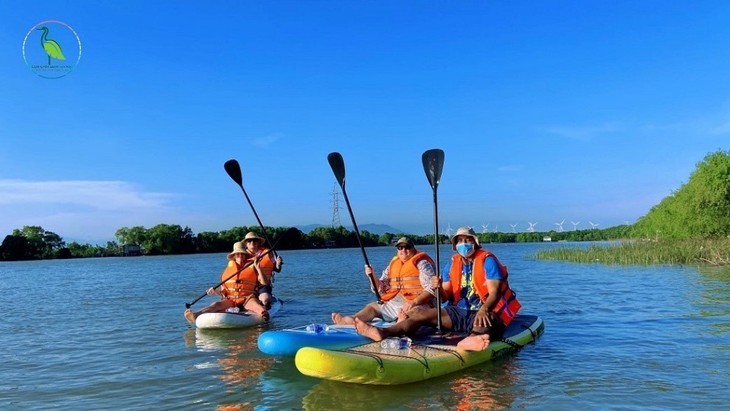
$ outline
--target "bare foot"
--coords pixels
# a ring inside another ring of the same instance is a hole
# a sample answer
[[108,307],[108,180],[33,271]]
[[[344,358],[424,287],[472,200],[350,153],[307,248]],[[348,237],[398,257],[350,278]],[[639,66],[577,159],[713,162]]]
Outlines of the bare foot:
[[481,351],[485,350],[488,346],[490,341],[488,335],[484,334],[480,335],[472,335],[467,337],[463,339],[457,344],[457,348],[469,351]]
[[189,308],[185,310],[184,315],[185,319],[191,324],[194,324],[195,322],[196,317],[192,311]]
[[371,339],[375,341],[380,341],[384,338],[379,328],[374,326],[369,325],[368,323],[364,322],[357,318],[355,318],[354,323],[356,330],[359,334]]
[[333,312],[331,316],[333,323],[339,325],[353,325],[354,321],[353,317],[349,316],[344,316],[337,312]]

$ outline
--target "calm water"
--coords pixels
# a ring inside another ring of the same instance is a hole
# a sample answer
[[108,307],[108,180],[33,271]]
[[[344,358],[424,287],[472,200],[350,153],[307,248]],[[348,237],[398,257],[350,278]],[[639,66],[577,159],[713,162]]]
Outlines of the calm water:
[[[545,335],[515,355],[428,382],[396,387],[372,387],[322,381],[300,375],[290,358],[270,358],[257,351],[256,340],[261,331],[327,321],[332,310],[353,312],[373,298],[361,269],[363,262],[360,250],[283,251],[285,270],[276,277],[275,293],[286,302],[283,311],[266,327],[232,331],[202,332],[189,327],[182,316],[183,307],[217,282],[225,261],[225,254],[0,263],[0,305],[5,313],[0,324],[0,410],[55,409],[72,410],[133,409],[191,409],[259,410],[300,409],[416,409],[421,410],[498,408],[543,409],[730,409],[730,271],[679,267],[624,267],[537,261],[528,257],[539,247],[556,247],[552,244],[493,245],[491,249],[510,267],[512,284],[523,303],[523,312],[540,315],[546,322]],[[371,263],[380,270],[394,253],[392,247],[367,249]],[[441,248],[442,265],[452,252],[447,248]],[[195,305],[196,309],[214,301],[208,296]],[[433,246],[423,248],[433,254]]]

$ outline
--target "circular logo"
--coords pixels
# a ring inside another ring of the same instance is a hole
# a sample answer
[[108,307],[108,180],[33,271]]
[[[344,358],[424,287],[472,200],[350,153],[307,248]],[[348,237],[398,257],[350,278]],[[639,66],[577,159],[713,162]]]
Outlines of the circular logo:
[[70,73],[79,63],[81,56],[82,48],[80,39],[75,31],[66,23],[55,20],[48,20],[39,23],[32,27],[26,35],[23,44],[22,50],[24,61],[32,71],[42,78],[54,79],[63,77]]

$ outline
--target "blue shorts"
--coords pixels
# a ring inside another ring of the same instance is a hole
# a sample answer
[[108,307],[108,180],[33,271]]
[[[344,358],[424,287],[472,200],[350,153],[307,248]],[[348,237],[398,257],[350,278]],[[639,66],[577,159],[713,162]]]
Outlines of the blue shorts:
[[490,312],[489,316],[492,326],[490,327],[479,328],[477,331],[473,329],[474,321],[477,311],[471,311],[453,306],[442,307],[447,313],[452,323],[452,331],[460,333],[488,334],[493,341],[501,338],[505,328],[504,324],[498,315]]

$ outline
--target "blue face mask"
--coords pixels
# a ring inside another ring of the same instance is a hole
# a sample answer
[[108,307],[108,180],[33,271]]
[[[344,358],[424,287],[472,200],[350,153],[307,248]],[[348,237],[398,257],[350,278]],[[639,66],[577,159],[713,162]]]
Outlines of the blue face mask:
[[468,243],[460,243],[456,245],[456,250],[459,255],[466,258],[474,249],[474,244]]

